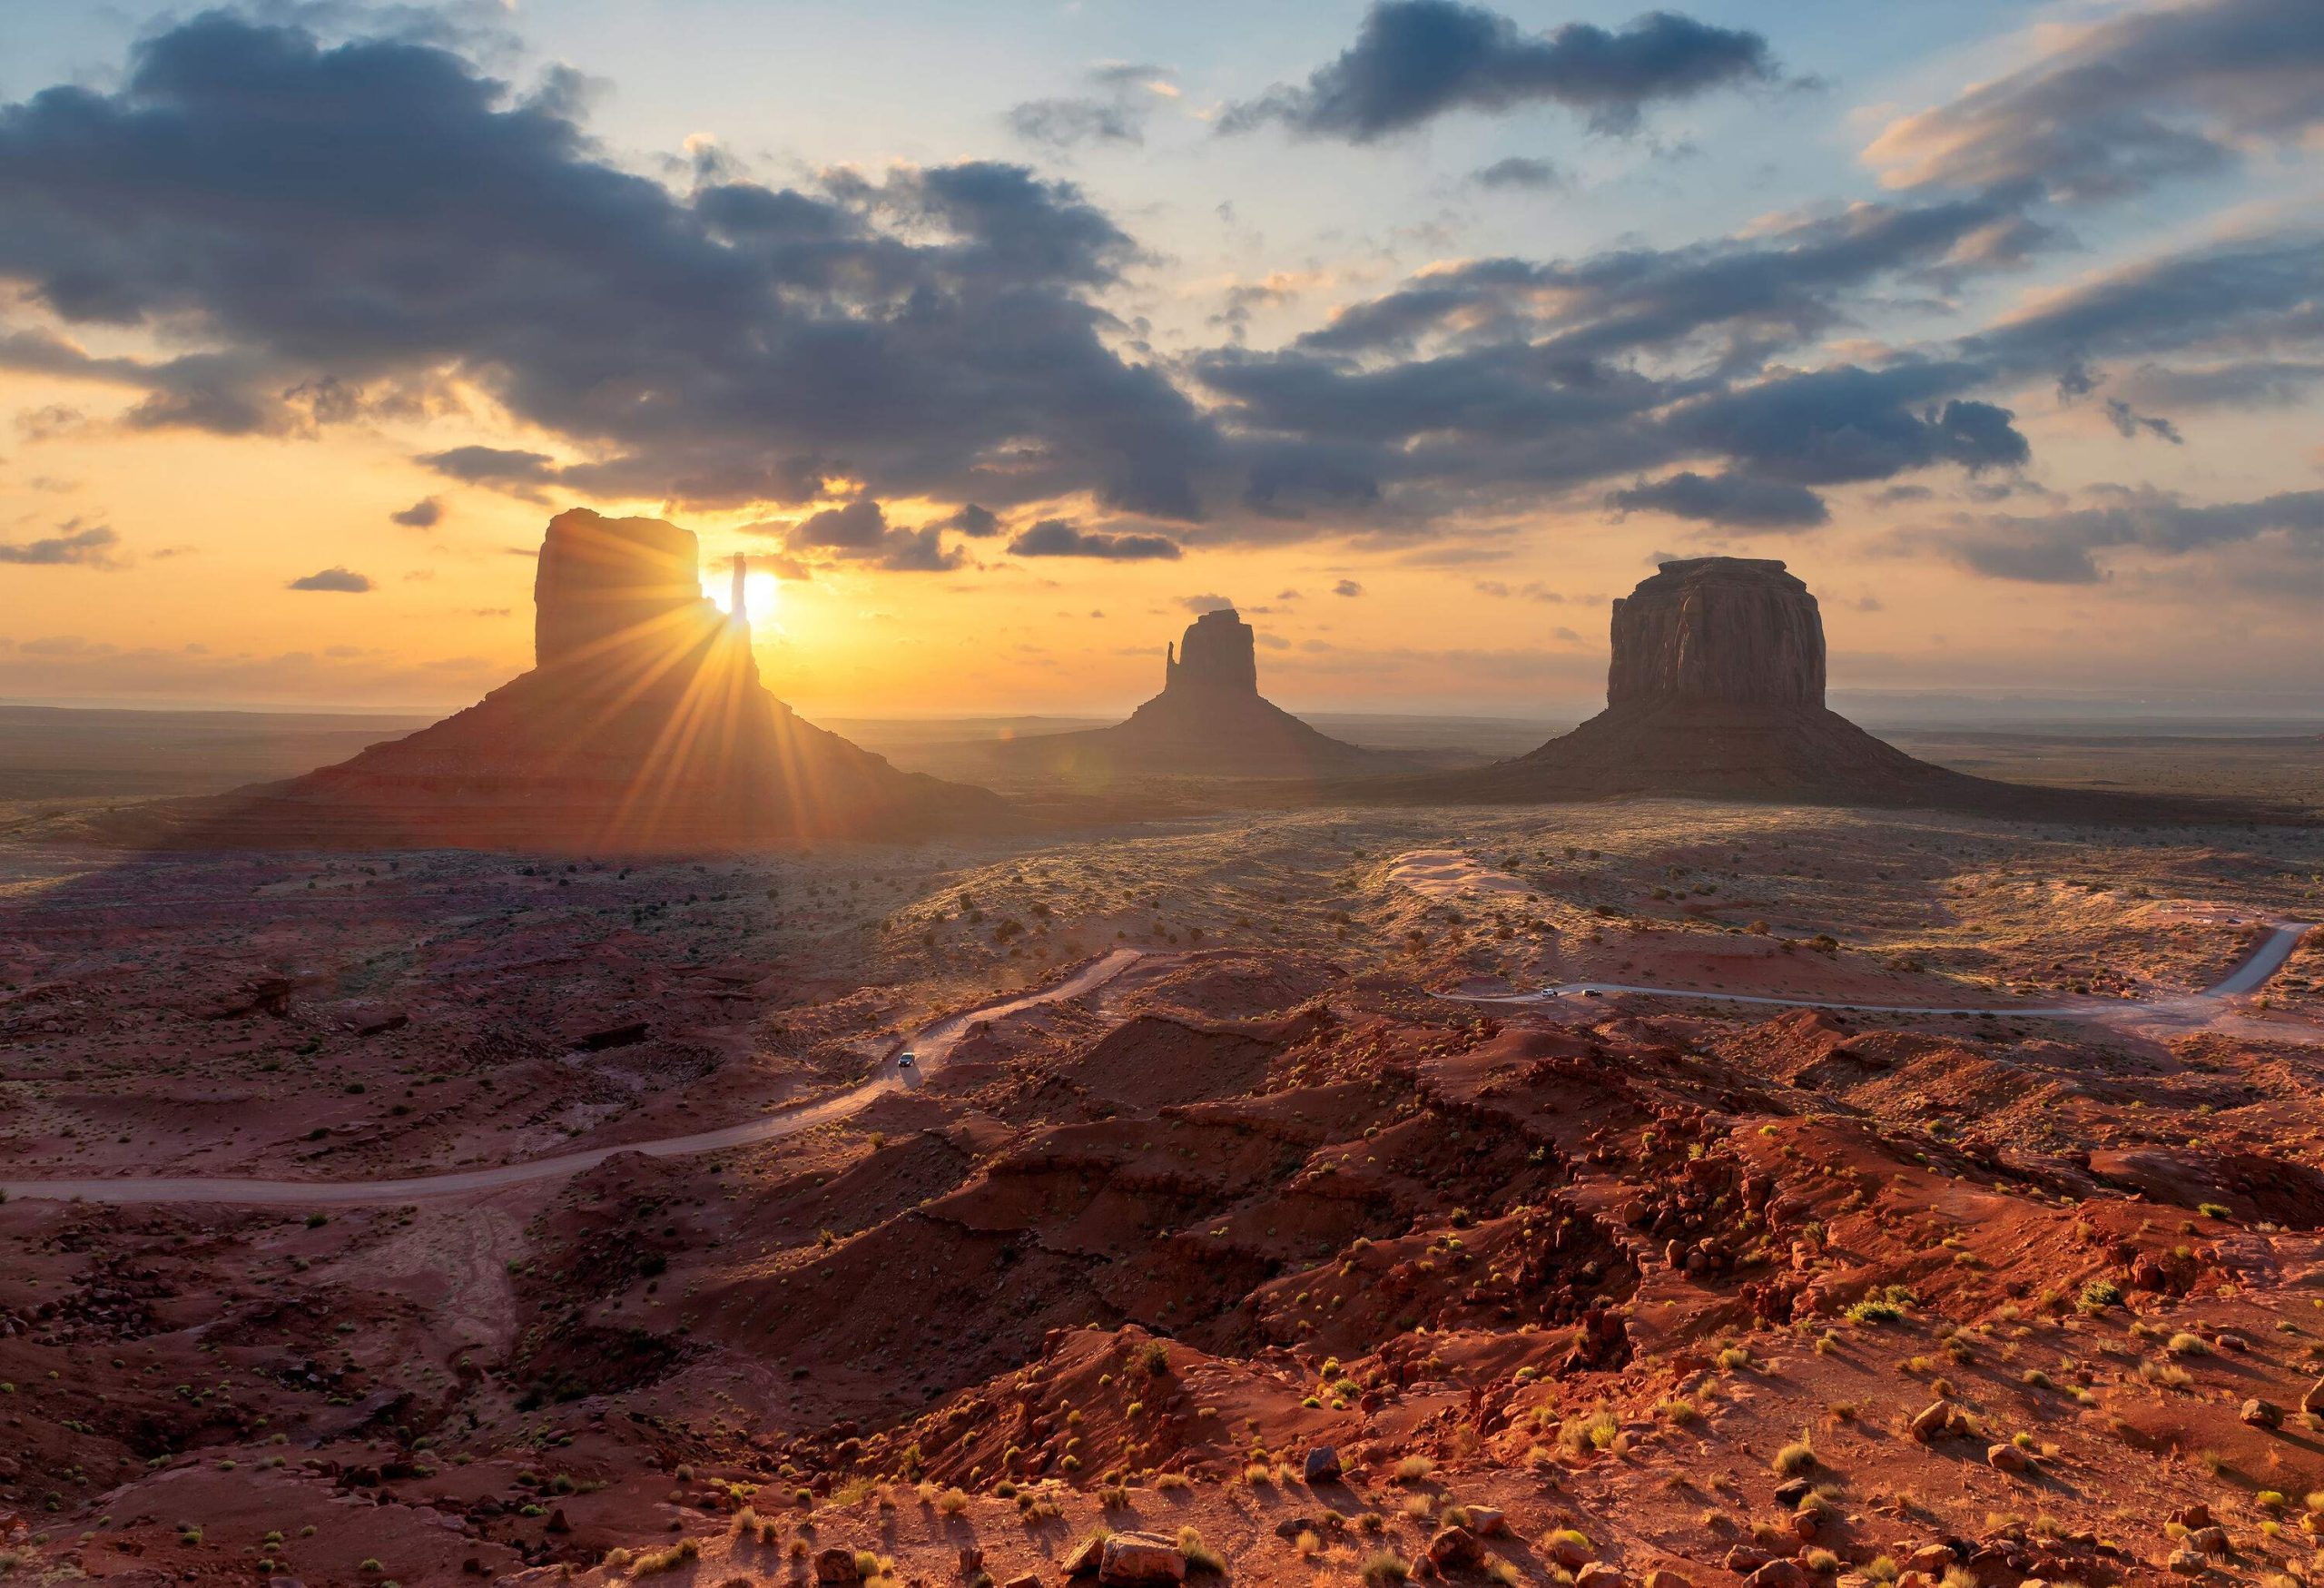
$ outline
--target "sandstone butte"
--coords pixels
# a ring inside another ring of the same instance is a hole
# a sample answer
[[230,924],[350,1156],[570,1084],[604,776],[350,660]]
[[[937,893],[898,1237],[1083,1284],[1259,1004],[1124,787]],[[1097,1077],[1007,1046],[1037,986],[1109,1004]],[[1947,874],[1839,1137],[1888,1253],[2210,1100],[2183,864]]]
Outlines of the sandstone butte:
[[1867,733],[1826,705],[1826,642],[1816,597],[1780,560],[1710,557],[1668,561],[1612,607],[1607,708],[1570,732],[1521,756],[1470,770],[1327,785],[1317,795],[1361,803],[1522,803],[1651,796],[1967,810],[2035,819],[2152,821],[2244,814],[2192,802],[2016,784],[1969,775],[1918,760]]
[[651,518],[611,518],[576,508],[551,520],[537,560],[534,667],[454,716],[306,775],[203,801],[162,842],[174,848],[471,848],[570,853],[677,853],[835,839],[907,838],[998,827],[1006,821],[1002,801],[988,791],[902,772],[841,736],[805,722],[762,685],[744,616],[727,616],[702,594],[697,541],[693,532]]
[[1417,764],[1413,758],[1361,747],[1329,736],[1260,695],[1257,683],[1255,630],[1231,607],[1206,612],[1188,626],[1177,646],[1166,648],[1164,688],[1121,723],[1101,729],[1016,739],[995,748],[995,755],[1013,770],[1041,769],[1069,777],[1099,778],[1125,773],[1265,778],[1349,777],[1410,770]]

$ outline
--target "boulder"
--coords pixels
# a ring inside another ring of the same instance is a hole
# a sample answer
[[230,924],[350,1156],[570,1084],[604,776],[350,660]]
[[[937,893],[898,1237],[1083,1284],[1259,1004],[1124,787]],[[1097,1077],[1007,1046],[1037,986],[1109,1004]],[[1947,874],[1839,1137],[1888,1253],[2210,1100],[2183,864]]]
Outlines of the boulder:
[[1644,1580],[1643,1588],[1695,1588],[1691,1581],[1674,1570],[1658,1567],[1649,1571]]
[[1771,1560],[1750,1573],[1746,1579],[1747,1588],[1807,1588],[1810,1578],[1805,1568],[1797,1562],[1787,1558]]
[[[1106,1539],[1103,1535],[1093,1534],[1081,1540],[1067,1553],[1060,1566],[1068,1576],[1079,1576],[1096,1573],[1101,1566]],[[981,1566],[982,1552],[978,1550],[979,1563]]]
[[1470,1518],[1468,1524],[1472,1531],[1482,1537],[1500,1534],[1505,1527],[1505,1514],[1498,1508],[1472,1504],[1464,1507]]
[[1931,1442],[1949,1432],[1954,1411],[1949,1403],[1940,1401],[1933,1404],[1914,1416],[1908,1426],[1911,1436],[1925,1443]]
[[2214,1525],[2191,1530],[2187,1536],[2187,1544],[2207,1556],[2224,1559],[2232,1553],[2232,1546],[2224,1527]]
[[2191,1530],[2211,1526],[2213,1519],[2207,1504],[2202,1502],[2193,1502],[2171,1513],[2167,1519],[2171,1524]]
[[1307,1451],[1303,1462],[1303,1481],[1309,1485],[1340,1481],[1343,1475],[1341,1461],[1335,1449],[1331,1446],[1317,1446]]
[[1104,1543],[1098,1574],[1101,1583],[1147,1583],[1184,1582],[1187,1573],[1186,1556],[1174,1541],[1157,1534],[1137,1532],[1112,1534]]
[[2243,1402],[2239,1414],[2240,1420],[2247,1425],[2265,1429],[2276,1429],[2281,1425],[2282,1410],[2272,1403],[2260,1397],[2250,1397]]
[[1594,1561],[1587,1563],[1574,1575],[1573,1588],[1629,1588],[1630,1579],[1620,1569],[1607,1563]]
[[815,1581],[824,1584],[852,1584],[860,1582],[861,1573],[853,1550],[834,1546],[825,1548],[815,1554],[813,1564]]
[[1484,1553],[1475,1535],[1466,1527],[1454,1525],[1441,1529],[1430,1540],[1426,1548],[1427,1557],[1441,1569],[1459,1569],[1474,1567],[1482,1563]]
[[1723,1561],[1726,1571],[1736,1574],[1748,1576],[1775,1558],[1769,1552],[1754,1546],[1738,1544],[1729,1549]]
[[2301,1411],[2312,1414],[2324,1414],[2324,1378],[2319,1378],[2304,1395],[2301,1401]]
[[1041,1580],[1037,1573],[1029,1571],[1008,1579],[1001,1588],[1041,1588]]
[[1989,1465],[1996,1470],[2013,1474],[2023,1473],[2030,1465],[2030,1458],[2024,1451],[2014,1444],[2001,1443],[1989,1445],[1986,1455]]
[[984,1553],[979,1546],[968,1545],[960,1549],[958,1561],[960,1574],[970,1577],[984,1568]]

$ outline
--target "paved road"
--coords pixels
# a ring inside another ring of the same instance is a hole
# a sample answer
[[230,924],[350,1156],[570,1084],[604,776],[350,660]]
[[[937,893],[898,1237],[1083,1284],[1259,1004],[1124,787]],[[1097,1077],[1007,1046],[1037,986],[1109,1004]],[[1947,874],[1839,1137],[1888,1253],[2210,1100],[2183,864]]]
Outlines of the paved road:
[[[194,1202],[311,1206],[411,1201],[490,1190],[581,1173],[622,1152],[658,1158],[692,1155],[780,1138],[854,1113],[882,1094],[918,1086],[918,1078],[895,1070],[891,1052],[878,1077],[848,1091],[808,1106],[714,1129],[646,1141],[624,1143],[484,1169],[426,1176],[365,1181],[309,1181],[173,1177],[34,1180],[0,1183],[7,1198],[78,1199],[106,1203]],[[908,1043],[921,1076],[940,1066],[978,1022],[1093,991],[1117,977],[1143,957],[1139,950],[1115,950],[1053,987],[978,1008],[933,1023]]]
[[1545,1002],[1563,997],[1591,994],[1625,994],[1749,1004],[1902,1014],[1960,1014],[2061,1018],[2102,1018],[2133,1011],[2196,1012],[2230,997],[2257,990],[2280,969],[2313,923],[2290,922],[2280,924],[2229,977],[2201,992],[2149,999],[2053,1006],[2015,1005],[1989,1007],[1882,1004],[1590,981],[1559,984],[1526,993],[1497,995],[1440,994],[1436,996],[1465,1001],[1517,1004]]

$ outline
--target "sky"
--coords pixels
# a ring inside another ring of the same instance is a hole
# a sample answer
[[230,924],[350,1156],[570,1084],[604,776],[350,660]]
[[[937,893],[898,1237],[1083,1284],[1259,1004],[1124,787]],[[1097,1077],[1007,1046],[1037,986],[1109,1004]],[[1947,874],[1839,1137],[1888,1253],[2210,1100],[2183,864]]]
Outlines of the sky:
[[1864,6],[1856,0],[1705,0],[1660,11],[1585,3],[845,0],[459,0],[441,5],[282,0],[211,9],[82,0],[0,0],[0,698],[433,711],[464,705],[530,664],[532,558],[547,517],[573,505],[670,518],[753,567],[763,676],[809,715],[1108,713],[1158,688],[1162,649],[1199,610],[1232,601],[1260,632],[1262,689],[1294,708],[1563,715],[1602,695],[1609,602],[1674,555],[1781,557],[1819,594],[1837,688],[2142,705],[2168,714],[2313,715],[2324,652],[2324,5],[2297,0]]

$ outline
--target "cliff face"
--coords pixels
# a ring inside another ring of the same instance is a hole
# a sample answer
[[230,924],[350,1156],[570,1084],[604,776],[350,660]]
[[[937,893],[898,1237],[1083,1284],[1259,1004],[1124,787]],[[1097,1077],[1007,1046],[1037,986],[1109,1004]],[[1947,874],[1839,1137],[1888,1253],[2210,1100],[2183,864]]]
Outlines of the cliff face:
[[1165,693],[1180,691],[1257,696],[1255,632],[1231,607],[1205,613],[1187,627],[1176,655],[1166,658]]
[[694,534],[663,521],[645,518],[607,518],[587,509],[572,509],[551,519],[538,558],[536,580],[536,666],[547,666],[647,636],[671,638],[690,629],[715,627],[720,618],[700,588],[698,547]]
[[1663,562],[1659,572],[1613,604],[1608,707],[1653,705],[1824,705],[1826,680],[1825,644],[1816,597],[1777,560],[1706,557]]

